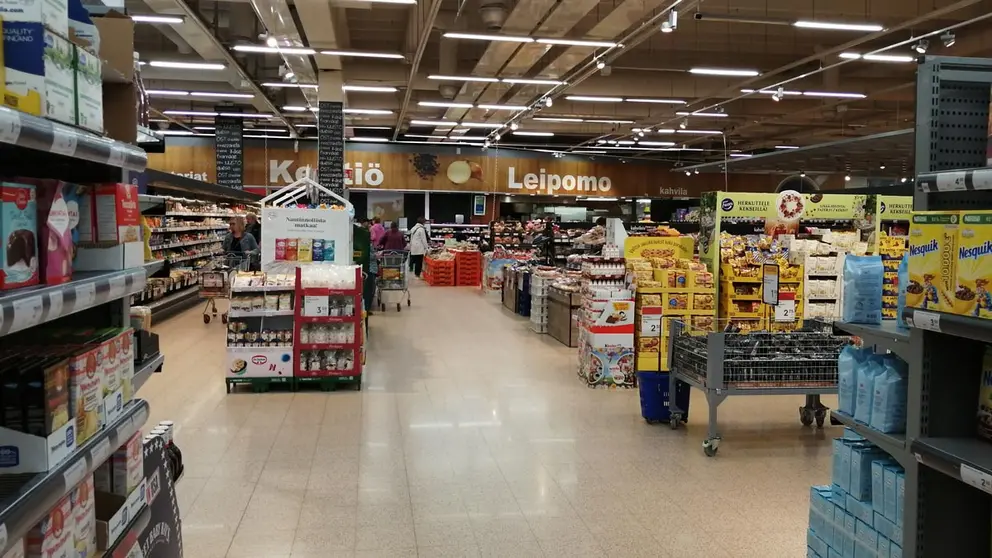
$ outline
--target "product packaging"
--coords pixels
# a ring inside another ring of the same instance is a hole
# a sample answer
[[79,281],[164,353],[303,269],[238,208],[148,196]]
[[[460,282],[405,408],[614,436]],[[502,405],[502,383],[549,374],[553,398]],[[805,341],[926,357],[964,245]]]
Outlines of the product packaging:
[[94,482],[91,474],[71,491],[72,512],[74,520],[74,536],[75,558],[91,558],[97,555],[96,531],[96,520],[94,494]]
[[851,416],[855,416],[856,404],[857,370],[865,363],[871,351],[865,351],[853,345],[847,345],[842,349],[838,359],[838,410]]
[[902,469],[894,465],[889,465],[884,468],[883,475],[884,509],[884,516],[891,521],[895,522],[896,516],[896,512],[897,478]]
[[68,0],[68,23],[70,31],[70,37],[76,44],[86,48],[93,52],[99,52],[100,48],[100,33],[89,14],[88,10],[83,6],[81,0]]
[[956,212],[917,212],[913,214],[909,232],[908,264],[909,282],[907,288],[906,303],[908,307],[940,311],[953,312],[953,303],[956,285],[956,249],[960,215]]
[[138,201],[136,185],[120,183],[110,183],[96,185],[88,196],[81,199],[80,212],[88,214],[92,219],[95,230],[95,242],[116,244],[141,241],[140,226],[140,209]]
[[69,558],[73,556],[75,527],[69,495],[65,496],[54,507],[38,524],[29,531],[26,537],[27,558]]
[[126,497],[140,484],[144,477],[142,435],[139,431],[131,437],[123,446],[113,453],[110,459],[111,465],[111,477],[112,493]]
[[83,350],[71,358],[69,365],[70,414],[76,418],[76,433],[77,445],[81,445],[98,431],[100,427],[100,408],[103,398],[102,388],[103,376],[97,365],[98,348],[94,347]]
[[75,101],[76,121],[78,126],[99,133],[104,131],[103,121],[104,117],[103,104],[102,63],[98,55],[81,47],[74,46],[74,53],[75,59],[74,70],[75,90],[76,96]]
[[[73,238],[73,231],[75,224],[73,220],[73,211],[68,204],[63,192],[67,185],[60,181],[46,180],[40,181],[37,187],[39,263],[40,281],[46,284],[61,284],[71,280],[72,272],[72,261],[75,249]],[[74,211],[78,222],[78,206]]]
[[992,212],[979,212],[964,212],[961,216],[958,238],[956,270],[956,281],[952,304],[954,313],[985,319],[992,319]]
[[870,424],[873,403],[874,387],[874,381],[876,376],[884,372],[883,358],[877,355],[873,355],[864,362],[862,366],[858,368],[857,377],[855,412],[854,419],[862,424]]
[[842,302],[842,320],[850,323],[881,324],[882,316],[882,296],[884,269],[881,258],[877,256],[858,256],[850,255],[845,258],[844,267],[844,294]]
[[10,548],[3,556],[3,558],[26,558],[26,541],[22,539]]
[[0,186],[0,237],[3,241],[3,260],[0,269],[0,290],[18,288],[38,284],[39,274],[37,231],[37,209],[36,190],[33,185],[4,182]]
[[[65,37],[66,31],[46,27],[42,22],[12,21],[8,17],[18,15],[11,11],[4,11],[3,34],[3,60],[5,68],[5,87],[4,104],[21,111],[59,121],[68,124],[75,124],[75,85],[73,45]],[[67,22],[67,13],[63,2],[62,20]]]
[[889,433],[898,433],[905,432],[906,422],[907,390],[906,372],[896,359],[892,357],[885,358],[883,372],[874,377],[874,382],[871,415],[869,425],[880,432]]
[[986,346],[983,358],[979,391],[979,401],[977,417],[977,432],[979,436],[989,441],[992,441],[992,347]]
[[909,259],[907,253],[901,260],[898,269],[898,288],[897,309],[896,322],[898,327],[903,328],[909,328],[903,317],[904,311],[906,307],[906,302],[907,288],[909,284]]

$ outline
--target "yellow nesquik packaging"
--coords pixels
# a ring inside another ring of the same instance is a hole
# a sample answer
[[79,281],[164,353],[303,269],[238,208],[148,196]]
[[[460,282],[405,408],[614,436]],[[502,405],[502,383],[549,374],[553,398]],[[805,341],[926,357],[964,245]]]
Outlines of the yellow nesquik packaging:
[[967,211],[962,213],[958,233],[956,287],[954,293],[953,307],[955,313],[969,316],[992,319],[992,211]]
[[909,283],[907,287],[906,304],[910,307],[937,311],[954,312],[954,295],[956,284],[955,272],[957,260],[957,241],[960,216],[959,212],[915,212],[912,217],[909,233],[908,261]]

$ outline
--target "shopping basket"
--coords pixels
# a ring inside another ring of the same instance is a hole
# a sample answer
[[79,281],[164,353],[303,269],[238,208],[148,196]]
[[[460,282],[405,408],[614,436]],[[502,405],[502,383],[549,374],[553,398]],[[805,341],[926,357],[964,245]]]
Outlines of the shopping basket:
[[[669,421],[671,417],[670,409],[669,378],[668,373],[644,371],[645,372],[637,372],[637,377],[640,399],[642,417],[650,424]],[[676,391],[676,407],[682,411],[681,421],[687,421],[690,395],[689,385],[678,380]]]

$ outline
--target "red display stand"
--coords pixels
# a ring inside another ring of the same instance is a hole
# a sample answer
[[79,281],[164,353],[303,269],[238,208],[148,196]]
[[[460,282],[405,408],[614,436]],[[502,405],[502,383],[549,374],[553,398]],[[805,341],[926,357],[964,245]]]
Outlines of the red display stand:
[[459,250],[455,252],[455,272],[456,278],[454,283],[458,286],[480,286],[482,278],[482,253],[476,250]]
[[[298,388],[308,384],[315,384],[328,391],[340,383],[352,383],[357,390],[361,385],[363,333],[361,325],[363,304],[362,299],[362,274],[360,268],[356,268],[355,289],[345,290],[322,288],[303,288],[300,268],[296,272],[296,284],[294,312],[294,342],[293,347],[294,361],[293,366],[295,383]],[[351,324],[354,329],[354,341],[346,343],[335,342],[309,343],[302,343],[301,329],[305,326],[312,328],[312,324]],[[336,350],[352,351],[352,367],[346,370],[338,369],[316,369],[302,366],[302,357],[305,352],[317,351]],[[351,316],[337,316],[325,315],[303,316],[306,297],[334,297],[350,300],[353,306]]]
[[424,262],[424,278],[429,286],[455,286],[455,260],[437,260],[429,257],[425,257]]

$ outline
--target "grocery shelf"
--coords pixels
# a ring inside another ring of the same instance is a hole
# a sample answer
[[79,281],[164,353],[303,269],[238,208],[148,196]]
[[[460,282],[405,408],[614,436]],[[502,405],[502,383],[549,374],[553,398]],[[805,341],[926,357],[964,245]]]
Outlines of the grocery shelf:
[[[988,477],[991,482],[981,489],[992,493],[992,443],[976,438],[932,437],[923,437],[912,442],[912,452],[920,463],[930,468],[962,481],[973,484],[969,479],[980,476]],[[967,478],[962,478],[963,473]]]
[[[101,555],[106,558],[110,558],[116,556],[124,556],[125,548],[117,548],[125,541],[132,542],[132,537],[128,536],[135,530],[137,536],[146,529],[151,522],[152,513],[150,505],[147,504],[142,507],[138,513],[133,516],[127,526],[122,532],[119,538]],[[131,556],[130,553],[125,556]]]
[[144,151],[131,145],[115,141],[78,128],[58,123],[6,107],[0,107],[0,143],[65,157],[138,172],[144,171],[147,164],[147,156]]
[[133,390],[135,394],[151,376],[153,373],[160,372],[165,358],[161,353],[146,360],[136,367],[133,378]]
[[207,252],[183,256],[177,257],[168,257],[167,260],[170,264],[173,264],[181,262],[205,258],[218,255],[223,252]]
[[[301,323],[347,323],[358,322],[362,319],[360,315],[355,315],[351,316],[299,316],[298,319]],[[293,314],[292,309],[288,313]]]
[[74,280],[60,285],[45,285],[13,290],[0,293],[0,336],[6,335],[44,323],[136,293],[144,288],[146,277],[145,269],[141,267],[120,271],[86,272],[74,272]]
[[295,291],[295,286],[291,285],[267,285],[263,286],[244,286],[238,287],[232,286],[231,291],[233,293],[244,293],[267,292],[291,292]]
[[926,192],[952,192],[972,190],[992,190],[992,168],[977,168],[975,169],[953,170],[936,172],[920,173],[916,178],[918,188]]
[[909,325],[914,327],[987,343],[992,343],[992,320],[983,319],[959,315],[912,308],[906,308],[903,315]]
[[360,348],[360,344],[353,343],[301,343],[297,344],[300,350],[353,350],[357,347]]
[[909,354],[910,348],[910,330],[898,327],[894,320],[883,321],[881,325],[856,324],[839,321],[833,322],[834,327],[847,333],[861,338],[864,344],[892,352],[907,361],[911,358]]
[[883,433],[875,429],[856,421],[851,415],[838,411],[831,411],[831,417],[857,432],[860,435],[881,448],[902,464],[906,464],[909,460],[913,459],[907,450],[906,443],[905,434],[891,434]]
[[154,252],[155,251],[170,249],[194,245],[217,242],[221,242],[224,238],[220,237],[212,237],[205,239],[198,239],[160,245],[151,246],[150,250]]
[[146,275],[150,276],[157,272],[164,267],[165,263],[165,259],[157,259],[153,260],[144,262],[144,267],[146,271]]
[[294,310],[265,310],[253,311],[237,310],[231,309],[229,312],[229,317],[232,318],[273,317],[280,316],[294,316]]
[[167,211],[164,215],[169,216],[198,217],[230,218],[237,216],[244,216],[244,214],[231,212],[229,213],[220,212],[214,213],[186,212]]
[[228,224],[223,225],[193,226],[169,227],[154,227],[150,229],[153,234],[176,232],[198,231],[217,230],[230,228]]
[[77,484],[90,474],[118,448],[139,430],[149,417],[149,407],[146,401],[138,399],[128,403],[117,420],[96,434],[73,453],[64,463],[45,473],[17,475],[0,475],[0,530],[6,535],[0,538],[0,552],[5,553],[16,543]]
[[198,295],[199,289],[199,285],[193,285],[174,292],[162,298],[153,301],[147,304],[142,304],[154,312],[162,310],[170,306]]

